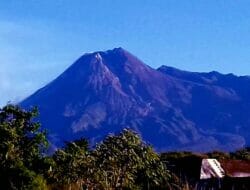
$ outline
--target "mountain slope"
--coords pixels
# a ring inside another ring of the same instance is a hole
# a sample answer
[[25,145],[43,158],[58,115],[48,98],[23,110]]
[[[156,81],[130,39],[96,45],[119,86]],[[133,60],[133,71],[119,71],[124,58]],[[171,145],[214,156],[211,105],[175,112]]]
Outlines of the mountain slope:
[[[27,98],[20,105],[26,108],[36,104],[40,111],[40,120],[44,127],[49,130],[53,143],[60,146],[63,141],[75,139],[82,136],[87,137],[93,143],[100,141],[103,137],[109,133],[118,131],[125,127],[129,127],[139,132],[145,141],[150,142],[158,151],[184,149],[203,151],[215,149],[229,150],[241,147],[246,143],[249,136],[248,127],[250,120],[246,117],[249,112],[247,95],[250,95],[249,90],[250,82],[244,78],[244,82],[238,82],[239,78],[234,76],[219,75],[222,79],[212,82],[209,73],[191,73],[173,69],[163,66],[157,70],[150,68],[130,53],[120,47],[104,52],[97,52],[83,55],[70,67],[56,79]],[[238,112],[245,110],[244,114]]]

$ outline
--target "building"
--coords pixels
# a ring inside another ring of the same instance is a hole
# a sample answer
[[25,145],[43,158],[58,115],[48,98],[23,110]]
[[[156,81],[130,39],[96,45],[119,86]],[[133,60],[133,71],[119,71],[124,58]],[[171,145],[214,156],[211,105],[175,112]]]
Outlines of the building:
[[200,179],[198,183],[196,184],[195,189],[200,190],[220,190],[218,189],[227,190],[250,190],[250,161],[238,160],[221,160],[219,161],[215,159],[202,159],[201,166],[200,175]]

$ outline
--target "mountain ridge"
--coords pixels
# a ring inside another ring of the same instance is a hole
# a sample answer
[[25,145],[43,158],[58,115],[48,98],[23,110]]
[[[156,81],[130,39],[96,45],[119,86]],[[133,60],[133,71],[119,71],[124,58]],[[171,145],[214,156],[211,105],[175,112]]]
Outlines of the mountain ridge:
[[[40,110],[40,121],[45,128],[49,129],[53,143],[60,146],[64,140],[71,140],[83,136],[88,138],[93,144],[100,141],[106,135],[120,130],[125,127],[131,128],[138,132],[145,141],[153,145],[157,151],[174,150],[186,150],[207,151],[215,149],[230,150],[249,144],[248,120],[247,115],[250,111],[247,106],[250,102],[247,98],[250,93],[250,79],[216,73],[193,73],[165,66],[155,69],[151,68],[136,57],[122,48],[116,48],[104,52],[100,51],[83,55],[57,78],[20,103],[22,107],[27,108],[36,104]],[[244,115],[237,112],[244,110]],[[228,128],[223,127],[227,124]]]

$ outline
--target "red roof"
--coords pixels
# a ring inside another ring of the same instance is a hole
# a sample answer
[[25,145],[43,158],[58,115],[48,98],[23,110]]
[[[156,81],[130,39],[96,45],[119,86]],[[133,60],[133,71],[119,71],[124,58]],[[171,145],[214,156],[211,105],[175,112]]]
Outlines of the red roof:
[[234,177],[250,177],[250,161],[238,160],[220,160],[220,162],[227,176]]

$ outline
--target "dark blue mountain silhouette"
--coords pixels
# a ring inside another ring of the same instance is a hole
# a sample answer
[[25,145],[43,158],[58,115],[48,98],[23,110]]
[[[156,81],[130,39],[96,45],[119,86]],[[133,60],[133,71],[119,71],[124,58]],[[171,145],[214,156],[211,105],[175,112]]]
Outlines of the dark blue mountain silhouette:
[[137,131],[145,141],[153,145],[157,151],[174,150],[193,150],[197,151],[222,150],[233,150],[250,144],[250,133],[249,129],[250,121],[250,77],[238,77],[232,74],[224,75],[217,72],[203,73],[188,72],[169,67],[163,66],[156,70],[146,65],[132,54],[121,48],[116,48],[105,52],[97,52],[83,55],[70,67],[56,79],[20,103],[22,107],[38,106],[40,111],[40,120],[43,127],[48,129],[53,144],[61,146],[64,140],[72,140],[83,136],[88,138],[93,144],[102,140],[105,135],[120,131],[123,127],[131,128]]

